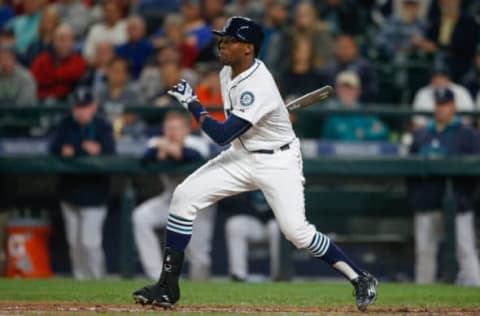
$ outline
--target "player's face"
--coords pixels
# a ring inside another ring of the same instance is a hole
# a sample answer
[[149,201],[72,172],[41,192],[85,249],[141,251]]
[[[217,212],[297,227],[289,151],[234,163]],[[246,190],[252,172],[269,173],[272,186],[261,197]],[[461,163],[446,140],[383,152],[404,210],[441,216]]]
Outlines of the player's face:
[[170,141],[176,143],[183,143],[185,139],[189,133],[189,129],[184,119],[179,117],[173,117],[167,120],[166,120],[163,127],[163,131],[166,138]]
[[452,101],[440,104],[436,104],[435,109],[435,118],[437,122],[443,124],[447,124],[451,122],[454,118],[456,113],[456,109],[455,105],[453,101]]
[[251,44],[243,42],[233,37],[227,35],[220,37],[218,42],[219,56],[220,62],[225,65],[230,65],[235,64],[241,61],[247,55],[249,51],[249,47]]

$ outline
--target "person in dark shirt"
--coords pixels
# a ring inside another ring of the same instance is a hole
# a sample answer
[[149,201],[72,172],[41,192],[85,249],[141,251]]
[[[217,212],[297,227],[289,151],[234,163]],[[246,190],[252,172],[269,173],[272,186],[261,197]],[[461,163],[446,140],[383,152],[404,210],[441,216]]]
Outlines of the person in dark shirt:
[[[441,239],[442,215],[441,211],[446,190],[447,177],[434,177],[410,179],[409,184],[410,201],[415,211],[414,226],[415,232],[416,274],[415,279],[417,283],[434,283],[437,269],[436,260]],[[449,88],[435,89],[435,120],[426,127],[416,131],[411,148],[411,153],[431,157],[478,155],[480,151],[480,141],[478,135],[473,129],[462,124],[456,116],[456,108],[454,94]],[[480,265],[475,244],[475,235],[472,199],[475,180],[470,178],[456,177],[452,180],[457,212],[456,219],[456,251],[459,270],[457,277],[457,283],[463,285],[480,286]]]
[[362,93],[360,99],[363,102],[371,102],[375,100],[375,97],[378,91],[378,80],[375,68],[369,61],[361,57],[359,53],[359,49],[354,37],[350,35],[344,34],[337,37],[335,52],[335,60],[330,63],[321,70],[322,75],[326,76],[328,85],[334,85],[336,76],[343,71],[354,71],[359,75],[362,88]]
[[[106,206],[110,185],[109,175],[99,174],[63,174],[60,178],[60,196],[62,213],[65,221],[66,236],[70,251],[73,274],[76,279],[97,279],[103,277],[105,270],[105,262],[102,247],[102,227],[107,214]],[[79,88],[74,93],[72,99],[72,112],[60,124],[56,130],[50,146],[50,152],[65,159],[76,157],[110,155],[115,153],[115,145],[111,125],[103,118],[97,114],[97,105],[92,96],[91,92],[85,88]]]
[[147,63],[155,52],[155,49],[151,41],[145,37],[145,21],[139,16],[131,16],[127,21],[127,29],[128,39],[127,43],[116,46],[116,55],[128,60],[132,74],[132,78],[137,81],[143,68]]
[[[160,277],[162,262],[161,248],[155,230],[166,227],[169,214],[169,206],[175,187],[183,180],[184,176],[172,175],[160,175],[164,189],[162,193],[147,200],[135,208],[132,215],[133,231],[138,251],[144,271],[150,279],[155,280]],[[181,163],[188,163],[200,160],[206,157],[208,150],[208,143],[201,137],[190,135],[190,121],[188,116],[181,112],[171,111],[166,114],[163,124],[163,135],[150,139],[147,150],[143,158],[144,163],[169,160]],[[216,206],[211,206],[199,212],[198,220],[195,225],[192,241],[186,251],[190,264],[189,271],[191,280],[205,280],[209,278],[211,261],[210,255]]]

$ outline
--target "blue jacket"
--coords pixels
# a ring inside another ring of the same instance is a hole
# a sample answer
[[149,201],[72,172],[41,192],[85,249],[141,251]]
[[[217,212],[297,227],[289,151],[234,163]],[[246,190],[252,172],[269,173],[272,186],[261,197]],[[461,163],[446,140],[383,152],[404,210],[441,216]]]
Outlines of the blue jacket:
[[116,47],[116,54],[121,57],[127,60],[131,68],[132,77],[134,80],[138,79],[144,66],[155,52],[155,49],[153,45],[148,39],[143,39],[137,43],[128,42],[124,44],[120,45]]
[[[476,131],[469,127],[464,126],[459,120],[455,120],[442,131],[437,131],[434,122],[426,127],[415,132],[413,142],[410,150],[411,154],[417,154],[429,157],[446,157],[472,155],[480,154],[480,140]],[[437,176],[435,177],[419,178],[412,178],[408,180],[410,202],[415,211],[420,211],[442,209],[444,200],[447,177]],[[472,210],[472,196],[475,185],[475,180],[470,177],[453,177],[453,187],[456,200],[457,211],[467,211]]]
[[[94,140],[100,143],[101,147],[101,155],[110,155],[115,153],[115,141],[114,143],[112,128],[109,122],[97,115],[90,124],[83,128],[75,121],[71,115],[67,115],[55,131],[50,147],[51,154],[60,155],[63,145],[68,144],[73,146],[75,151],[75,156],[87,156],[81,145],[84,140]],[[63,174],[60,178],[59,189],[60,187],[60,199],[79,206],[95,206],[105,204],[107,200],[110,189],[110,176],[103,174]]]

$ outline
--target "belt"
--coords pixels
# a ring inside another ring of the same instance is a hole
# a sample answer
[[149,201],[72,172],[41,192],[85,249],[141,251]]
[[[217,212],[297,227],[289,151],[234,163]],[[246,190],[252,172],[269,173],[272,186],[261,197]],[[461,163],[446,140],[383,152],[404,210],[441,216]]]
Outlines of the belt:
[[290,147],[290,143],[288,143],[284,145],[277,149],[262,149],[251,151],[249,152],[252,153],[271,154],[273,154],[278,151],[284,151],[289,149]]

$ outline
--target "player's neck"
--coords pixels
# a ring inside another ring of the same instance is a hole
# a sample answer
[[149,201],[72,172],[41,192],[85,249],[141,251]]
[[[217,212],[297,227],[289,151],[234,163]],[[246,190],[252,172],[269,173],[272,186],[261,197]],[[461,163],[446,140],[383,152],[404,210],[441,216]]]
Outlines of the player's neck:
[[243,72],[251,67],[255,61],[255,59],[246,59],[239,62],[240,63],[233,64],[231,65],[232,71],[232,76],[231,74],[232,79],[233,79]]

